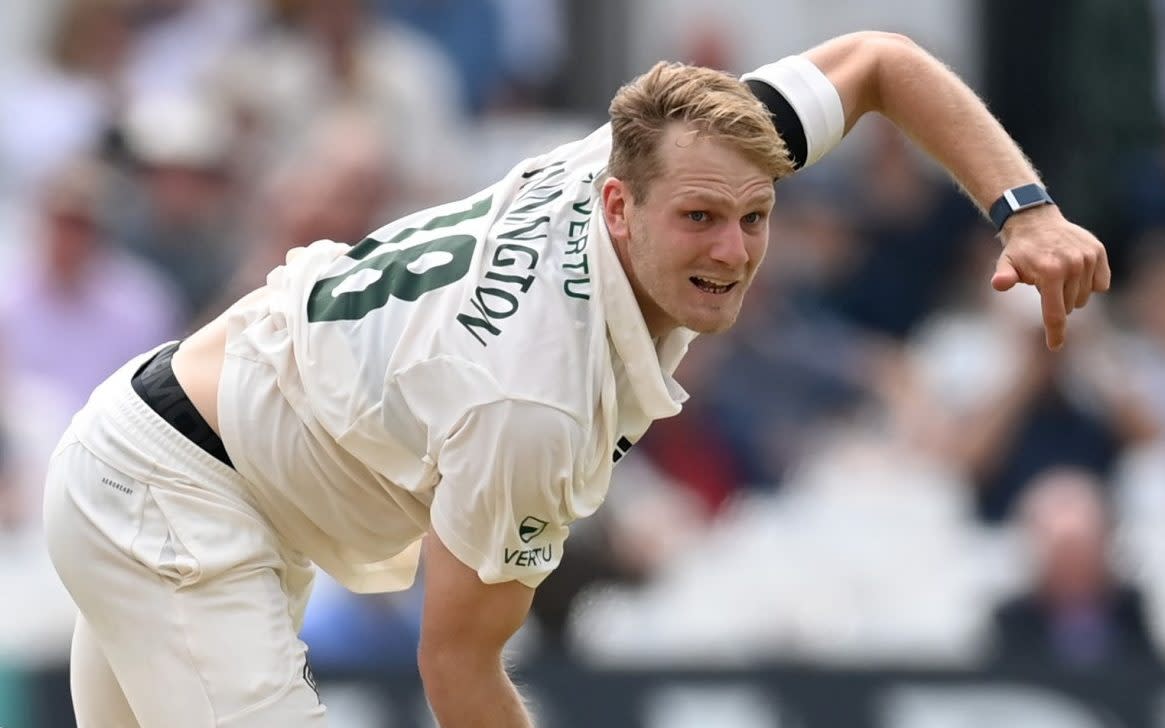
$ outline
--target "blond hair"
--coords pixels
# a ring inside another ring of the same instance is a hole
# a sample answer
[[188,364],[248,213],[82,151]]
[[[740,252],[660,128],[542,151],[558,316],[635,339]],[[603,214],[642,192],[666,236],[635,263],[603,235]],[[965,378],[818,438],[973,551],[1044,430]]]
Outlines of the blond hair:
[[651,69],[619,89],[609,107],[613,140],[607,173],[627,184],[633,200],[645,200],[650,183],[661,174],[658,145],[667,127],[676,122],[690,124],[699,134],[716,136],[731,145],[775,180],[792,173],[793,165],[786,146],[774,127],[767,109],[739,79],[721,71],[674,62],[659,62]]

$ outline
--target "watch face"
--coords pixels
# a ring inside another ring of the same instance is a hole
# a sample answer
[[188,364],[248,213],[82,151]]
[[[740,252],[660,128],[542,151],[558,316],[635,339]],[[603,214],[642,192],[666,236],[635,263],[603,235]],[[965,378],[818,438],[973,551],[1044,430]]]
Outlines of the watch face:
[[1047,198],[1043,190],[1038,186],[1033,184],[1016,188],[1011,191],[1016,202],[1017,208],[1021,208],[1040,203],[1045,202]]

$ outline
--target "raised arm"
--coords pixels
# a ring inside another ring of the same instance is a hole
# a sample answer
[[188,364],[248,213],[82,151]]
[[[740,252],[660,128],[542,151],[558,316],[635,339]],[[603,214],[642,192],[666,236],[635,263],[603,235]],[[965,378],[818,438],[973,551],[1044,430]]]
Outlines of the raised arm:
[[[909,39],[899,35],[876,32],[862,32],[834,38],[804,53],[835,86],[842,101],[846,131],[869,110],[882,113],[946,169],[982,210],[986,210],[1009,189],[1041,180],[1017,145],[972,90],[947,67]],[[1020,282],[1036,286],[1041,293],[1047,345],[1057,350],[1064,342],[1067,314],[1086,304],[1091,292],[1108,290],[1111,275],[1103,245],[1090,233],[1065,219],[1056,205],[1043,205],[1012,215],[1001,229],[1003,248],[991,284],[998,290],[1006,290]]]
[[502,728],[527,728],[531,721],[513,684],[507,675],[502,660],[502,651],[506,643],[525,621],[535,591],[516,581],[488,584],[483,583],[476,572],[456,558],[435,535],[429,535],[425,545],[426,589],[419,654],[419,665],[427,697],[440,725],[444,728],[466,728],[472,726],[486,726]]

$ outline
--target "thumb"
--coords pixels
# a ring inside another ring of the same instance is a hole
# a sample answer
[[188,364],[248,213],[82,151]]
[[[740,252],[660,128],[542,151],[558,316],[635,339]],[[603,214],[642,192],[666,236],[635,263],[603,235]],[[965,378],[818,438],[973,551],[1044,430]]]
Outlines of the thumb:
[[991,284],[996,291],[1006,291],[1010,289],[1018,283],[1020,279],[1019,274],[1005,255],[1001,255],[998,261],[993,275],[991,280]]

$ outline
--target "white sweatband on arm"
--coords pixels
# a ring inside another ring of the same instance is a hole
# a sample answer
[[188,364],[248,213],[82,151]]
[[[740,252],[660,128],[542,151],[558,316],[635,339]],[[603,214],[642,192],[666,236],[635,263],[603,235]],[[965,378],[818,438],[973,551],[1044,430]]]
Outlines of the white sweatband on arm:
[[815,163],[840,143],[844,133],[845,119],[841,98],[836,88],[819,68],[803,56],[793,55],[763,66],[741,77],[742,81],[757,80],[769,85],[785,98],[800,118],[807,141],[807,153],[804,167]]

